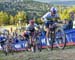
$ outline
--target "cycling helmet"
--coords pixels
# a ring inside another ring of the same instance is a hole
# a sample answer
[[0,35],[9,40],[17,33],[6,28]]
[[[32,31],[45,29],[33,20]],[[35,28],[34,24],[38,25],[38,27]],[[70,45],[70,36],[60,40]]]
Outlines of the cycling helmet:
[[54,13],[55,15],[57,11],[57,9],[55,7],[51,7],[50,11]]
[[34,24],[34,20],[30,20],[29,23],[30,24]]

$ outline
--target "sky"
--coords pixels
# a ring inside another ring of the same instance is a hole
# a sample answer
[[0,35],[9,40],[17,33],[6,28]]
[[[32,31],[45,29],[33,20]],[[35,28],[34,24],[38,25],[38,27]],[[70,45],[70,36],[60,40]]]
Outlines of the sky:
[[50,2],[61,1],[75,1],[75,0],[34,0],[37,1],[46,2]]

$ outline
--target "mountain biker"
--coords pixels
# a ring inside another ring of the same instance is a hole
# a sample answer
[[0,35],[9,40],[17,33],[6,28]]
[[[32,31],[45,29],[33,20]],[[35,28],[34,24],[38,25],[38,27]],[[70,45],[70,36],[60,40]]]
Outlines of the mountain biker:
[[47,48],[50,44],[49,43],[49,37],[48,39],[49,33],[49,26],[55,24],[55,21],[56,23],[59,18],[59,14],[58,16],[57,9],[55,7],[51,7],[50,11],[48,12],[44,15],[43,16],[41,19],[45,24],[46,29],[45,27],[46,33],[46,38]]
[[35,36],[36,27],[39,25],[35,24],[34,20],[30,20],[28,25],[26,29],[26,32],[27,30],[28,34],[27,33],[24,35],[28,37],[29,34],[30,41],[29,39],[30,49],[35,43],[35,38],[34,40]]

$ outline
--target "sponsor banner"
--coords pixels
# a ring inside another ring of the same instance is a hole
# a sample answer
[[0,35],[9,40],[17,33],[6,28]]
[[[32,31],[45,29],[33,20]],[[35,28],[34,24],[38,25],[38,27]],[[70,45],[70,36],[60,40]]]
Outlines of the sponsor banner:
[[[66,35],[66,41],[67,41],[66,45],[75,45],[74,42],[75,44],[75,29],[71,29],[73,30],[69,30],[65,31]],[[28,41],[20,41],[20,42],[13,44],[13,48],[16,50],[22,50],[23,48],[23,50],[28,47]],[[43,48],[45,48],[47,44],[46,43],[46,39],[45,35],[40,36],[40,39],[39,39],[41,43]],[[0,46],[0,50],[2,50],[1,44]],[[54,46],[56,46],[56,43],[54,43]],[[51,40],[50,37],[49,40]]]

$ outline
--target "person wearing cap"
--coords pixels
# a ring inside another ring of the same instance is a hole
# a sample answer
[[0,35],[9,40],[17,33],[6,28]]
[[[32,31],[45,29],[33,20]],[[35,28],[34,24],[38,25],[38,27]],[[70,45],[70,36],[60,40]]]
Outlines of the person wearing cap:
[[60,19],[58,13],[57,14],[57,9],[55,7],[51,7],[50,11],[43,15],[41,19],[45,24],[46,36],[46,41],[47,43],[46,42],[47,46],[51,45],[49,43],[49,37],[48,39],[49,33],[49,26],[53,24],[59,19]]

